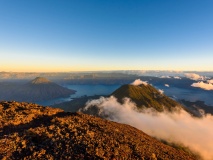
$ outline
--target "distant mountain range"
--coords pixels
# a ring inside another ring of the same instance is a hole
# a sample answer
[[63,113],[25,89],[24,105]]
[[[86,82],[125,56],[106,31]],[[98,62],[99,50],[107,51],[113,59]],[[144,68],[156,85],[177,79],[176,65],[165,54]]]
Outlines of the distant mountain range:
[[36,102],[54,99],[56,98],[67,97],[70,95],[75,93],[75,91],[61,86],[48,80],[48,79],[42,77],[38,77],[33,80],[25,84],[21,85],[15,85],[13,86],[9,84],[5,85],[0,85],[0,90],[2,86],[3,93],[1,90],[0,95],[0,100],[12,100],[19,101],[32,102]]
[[31,79],[35,77],[47,77],[51,79],[77,79],[81,78],[85,79],[92,78],[106,78],[104,79],[111,78],[134,77],[143,76],[162,77],[162,76],[166,77],[171,76],[169,77],[174,77],[178,76],[185,77],[185,73],[194,73],[199,74],[203,76],[213,77],[213,72],[208,72],[188,71],[172,71],[166,70],[168,71],[150,70],[119,70],[117,71],[97,71],[77,72],[49,72],[44,73],[34,72],[0,72],[0,79]]
[[80,113],[76,113],[64,112],[60,109],[55,109],[48,107],[43,107],[36,104],[27,103],[9,102],[0,102],[0,159],[77,159],[75,160],[84,159],[145,159],[153,160],[162,159],[185,160],[192,160],[197,158],[192,154],[162,143],[154,138],[135,128],[128,125],[113,122],[92,116]]

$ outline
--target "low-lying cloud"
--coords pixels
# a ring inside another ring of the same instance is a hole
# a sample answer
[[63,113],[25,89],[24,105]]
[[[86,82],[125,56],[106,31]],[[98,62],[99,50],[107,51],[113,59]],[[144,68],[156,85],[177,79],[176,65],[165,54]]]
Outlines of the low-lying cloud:
[[163,94],[164,92],[165,91],[161,89],[157,90],[161,93],[159,94]]
[[207,115],[201,118],[195,118],[183,110],[177,113],[162,112],[157,114],[148,109],[140,113],[134,103],[129,100],[131,99],[125,98],[123,105],[116,101],[118,100],[112,96],[108,98],[102,98],[88,102],[85,109],[87,109],[94,105],[99,108],[99,115],[108,115],[108,119],[116,122],[128,124],[137,128],[152,136],[172,142],[176,143],[180,143],[190,148],[194,151],[199,153],[205,160],[213,159],[213,116]]
[[169,76],[162,76],[159,78],[172,78]]
[[209,80],[207,80],[207,82],[213,84],[213,79]]
[[206,83],[202,81],[199,82],[195,83],[194,83],[190,86],[195,87],[196,87],[206,90],[213,90],[213,84],[211,83]]
[[169,84],[165,84],[166,87],[169,87]]
[[174,79],[181,79],[181,77],[175,76],[174,75]]
[[143,84],[143,85],[147,85],[148,83],[145,81],[139,80],[141,79],[136,79],[135,81],[130,84],[133,85],[137,86]]
[[204,77],[194,73],[185,73],[186,78],[192,79],[193,80],[197,80],[195,81],[199,80],[203,80],[206,78]]

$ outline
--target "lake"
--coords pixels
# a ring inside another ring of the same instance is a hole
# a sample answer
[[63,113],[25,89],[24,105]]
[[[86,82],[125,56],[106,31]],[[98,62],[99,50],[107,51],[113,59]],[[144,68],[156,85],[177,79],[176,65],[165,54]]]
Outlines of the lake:
[[213,98],[212,100],[213,95],[213,91],[210,91],[197,88],[191,87],[186,88],[178,87],[172,86],[174,87],[166,87],[163,85],[157,85],[159,86],[154,86],[156,87],[163,90],[165,95],[172,97],[176,99],[182,99],[193,102],[198,101],[203,101],[208,105],[213,106]]
[[58,98],[53,100],[38,102],[37,103],[41,105],[47,106],[63,102],[72,100],[72,98],[76,98],[87,95],[85,96],[102,95],[109,95],[114,91],[120,87],[122,85],[64,85],[62,86],[71,89],[76,90],[76,93],[67,98]]
[[[121,85],[116,84],[118,85],[63,85],[63,87],[64,87],[78,91],[76,93],[66,98],[60,98],[52,100],[40,102],[37,102],[37,103],[42,105],[47,106],[60,103],[63,102],[72,100],[72,98],[77,98],[83,96],[105,95],[109,95],[110,94],[121,86]],[[170,97],[172,97],[176,99],[183,99],[194,102],[195,101],[199,101],[197,100],[203,101],[208,105],[213,105],[213,101],[212,99],[213,95],[213,91],[206,91],[201,89],[193,88],[184,88],[172,86],[168,87],[166,87],[163,85],[155,85],[153,86],[159,89],[163,89],[164,90],[164,94]]]

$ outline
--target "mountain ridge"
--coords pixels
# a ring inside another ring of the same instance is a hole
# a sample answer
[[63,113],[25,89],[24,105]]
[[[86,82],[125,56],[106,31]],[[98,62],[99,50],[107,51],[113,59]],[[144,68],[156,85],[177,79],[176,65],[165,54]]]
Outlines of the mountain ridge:
[[68,97],[76,92],[75,90],[72,90],[61,86],[55,83],[50,81],[47,79],[43,77],[36,77],[36,78],[23,85],[19,85],[9,90],[7,95],[0,97],[2,100],[10,100],[31,102],[38,102],[55,99],[56,98],[61,98]]
[[0,158],[5,159],[120,159],[124,158],[129,159],[150,159],[154,160],[159,159],[190,160],[197,159],[193,156],[185,152],[164,144],[135,128],[128,125],[113,122],[81,113],[77,113],[63,112],[63,110],[55,108],[45,107],[35,104],[22,102],[20,103],[14,101],[10,102],[4,101],[0,103],[0,146],[5,146],[0,148]]
[[180,108],[184,108],[182,105],[170,98],[165,95],[149,84],[134,85],[130,84],[127,84],[122,86],[113,92],[111,95],[117,98],[120,103],[122,103],[124,98],[126,97],[131,99],[135,104],[136,102],[137,107],[142,109],[143,108],[153,108],[158,111],[161,112],[165,110],[170,111],[172,111],[179,107]]

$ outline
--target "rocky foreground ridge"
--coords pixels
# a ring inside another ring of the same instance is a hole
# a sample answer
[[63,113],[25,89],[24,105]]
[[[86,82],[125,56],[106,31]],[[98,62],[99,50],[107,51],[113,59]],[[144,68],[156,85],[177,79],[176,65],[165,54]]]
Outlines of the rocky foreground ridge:
[[154,160],[158,159],[165,160],[163,159],[183,160],[196,159],[187,153],[164,144],[135,128],[128,125],[113,122],[92,116],[81,113],[77,113],[65,112],[60,109],[40,106],[36,104],[27,103],[9,102],[4,101],[0,103],[0,159],[79,159],[148,159],[153,159]]

